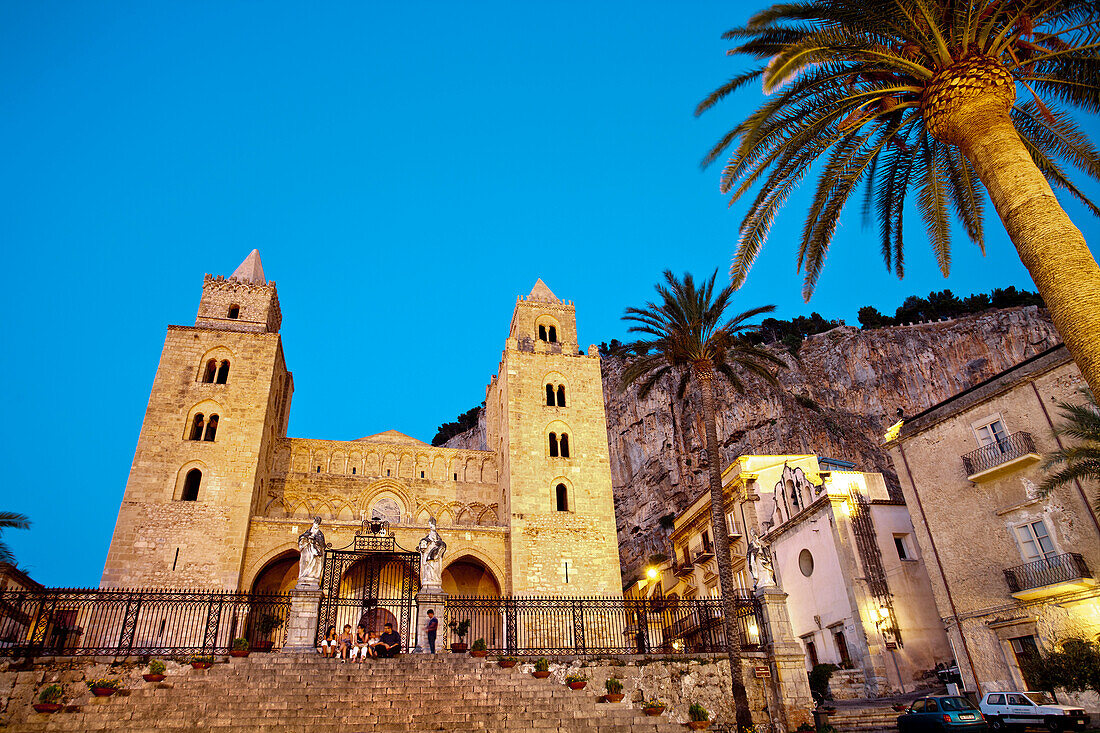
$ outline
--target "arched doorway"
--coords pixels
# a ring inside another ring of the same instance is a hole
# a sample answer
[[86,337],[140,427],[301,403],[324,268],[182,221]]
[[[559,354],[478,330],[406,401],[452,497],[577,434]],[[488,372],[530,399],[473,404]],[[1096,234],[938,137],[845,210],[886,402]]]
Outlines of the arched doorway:
[[289,550],[268,561],[256,576],[252,584],[251,590],[252,594],[275,594],[288,593],[296,586],[298,578],[299,552],[295,550]]
[[456,559],[447,565],[442,572],[441,578],[443,590],[450,596],[500,597],[501,593],[499,584],[492,572],[487,566],[478,559],[470,555],[465,555]]
[[458,620],[469,619],[471,623],[468,640],[473,641],[484,639],[489,649],[501,649],[505,641],[505,623],[504,610],[499,600],[501,595],[499,583],[492,572],[481,560],[471,555],[460,555],[445,567],[441,575],[442,587],[449,596],[447,610],[448,620]]

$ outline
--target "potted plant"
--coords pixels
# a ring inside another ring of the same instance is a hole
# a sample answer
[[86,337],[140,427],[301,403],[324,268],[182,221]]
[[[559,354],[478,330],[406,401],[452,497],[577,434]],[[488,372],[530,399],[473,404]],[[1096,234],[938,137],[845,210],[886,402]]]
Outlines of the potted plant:
[[151,660],[148,666],[149,673],[143,675],[143,679],[147,682],[159,682],[166,678],[165,677],[166,666],[161,660]]
[[238,637],[233,640],[231,649],[229,653],[231,657],[246,657],[249,655],[250,645],[248,640],[242,637]]
[[195,669],[206,669],[212,666],[214,662],[213,656],[209,655],[195,655],[191,657],[190,662],[191,666]]
[[532,673],[533,676],[540,679],[549,677],[550,673],[550,668],[549,661],[544,657],[540,657],[534,664],[534,670]]
[[475,640],[470,651],[470,655],[474,657],[483,658],[488,655],[486,641],[482,638]]
[[667,706],[663,701],[655,698],[651,698],[643,701],[642,706],[644,713],[648,716],[659,716],[664,712]]
[[570,689],[577,690],[583,689],[586,685],[589,678],[585,675],[576,673],[570,673],[565,679],[565,683]]
[[809,723],[804,721],[800,724],[796,730],[796,733],[815,733],[816,729],[814,726]]
[[43,688],[38,695],[39,702],[33,705],[36,712],[43,713],[52,713],[56,712],[62,708],[60,701],[62,696],[62,687],[56,683]]
[[503,668],[510,668],[515,667],[518,662],[517,658],[513,656],[498,656],[498,662],[499,666]]
[[259,652],[270,652],[274,645],[274,643],[269,637],[274,630],[282,625],[282,620],[276,616],[271,614],[263,614],[257,619],[256,626],[257,630],[261,636],[261,640],[252,646]]
[[697,703],[692,703],[689,707],[688,713],[689,717],[689,721],[688,725],[691,730],[704,730],[710,727],[709,712],[704,707]]
[[466,619],[460,622],[453,620],[447,624],[451,630],[460,641],[450,644],[452,653],[465,653],[467,650],[467,646],[463,639],[468,632],[470,627],[470,620]]
[[621,702],[624,696],[622,691],[623,689],[622,681],[616,677],[610,677],[605,682],[605,687],[606,691],[605,700],[610,703],[616,703]]
[[100,678],[88,681],[85,683],[95,696],[100,697],[110,696],[117,692],[120,686],[119,680],[110,678]]

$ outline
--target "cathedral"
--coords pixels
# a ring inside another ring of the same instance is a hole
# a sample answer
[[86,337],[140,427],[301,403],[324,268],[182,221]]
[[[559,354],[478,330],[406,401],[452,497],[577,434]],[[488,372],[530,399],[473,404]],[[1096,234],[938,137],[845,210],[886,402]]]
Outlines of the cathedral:
[[462,596],[608,596],[622,594],[599,354],[594,346],[580,350],[573,302],[560,300],[540,279],[527,296],[517,298],[499,368],[486,387],[484,443],[475,449],[435,447],[393,430],[349,441],[286,436],[294,384],[280,334],[281,312],[275,282],[266,280],[258,251],[253,250],[231,277],[206,275],[194,326],[169,325],[105,566],[100,587],[217,589],[273,593],[289,591],[298,579],[298,537],[320,516],[327,543],[335,549],[351,545],[368,521],[384,522],[399,548],[414,549],[434,517],[448,546],[442,574],[443,591]]

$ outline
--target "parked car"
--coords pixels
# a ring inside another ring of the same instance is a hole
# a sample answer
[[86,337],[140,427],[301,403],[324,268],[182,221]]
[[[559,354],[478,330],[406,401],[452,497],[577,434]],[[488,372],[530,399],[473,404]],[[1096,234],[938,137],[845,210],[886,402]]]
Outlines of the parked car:
[[1041,691],[1016,692],[1012,691],[987,692],[980,704],[980,708],[994,730],[1017,728],[1022,729],[1029,726],[1044,727],[1053,733],[1064,731],[1085,729],[1090,719],[1083,708],[1058,704],[1055,698],[1049,692]]
[[966,697],[956,696],[929,696],[914,700],[910,706],[897,720],[898,733],[918,733],[950,731],[954,733],[978,733],[989,730],[987,723],[981,712]]

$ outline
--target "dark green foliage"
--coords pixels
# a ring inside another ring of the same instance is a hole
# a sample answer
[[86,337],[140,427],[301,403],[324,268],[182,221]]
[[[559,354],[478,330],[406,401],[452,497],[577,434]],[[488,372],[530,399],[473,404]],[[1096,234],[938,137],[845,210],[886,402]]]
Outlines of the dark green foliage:
[[872,306],[864,306],[858,310],[858,319],[862,329],[866,330],[879,328],[887,326],[894,325],[894,320],[887,316],[885,316]]
[[1073,692],[1080,692],[1090,690],[1100,694],[1100,643],[1082,639],[1071,639],[1063,642],[1061,651],[1051,652],[1045,655],[1032,655],[1021,660],[1021,667],[1030,687],[1052,691],[1058,687]]
[[[24,515],[13,512],[4,512],[0,511],[0,535],[6,528],[23,529],[27,529],[30,525],[29,519]],[[15,566],[15,558],[7,544],[0,539],[0,562],[8,563]]]
[[1082,403],[1078,404],[1057,401],[1062,419],[1054,432],[1059,436],[1069,438],[1062,448],[1046,456],[1044,468],[1049,469],[1059,466],[1058,470],[1049,474],[1038,489],[1044,496],[1059,486],[1074,480],[1100,481],[1100,409],[1094,396],[1083,388],[1080,392]]
[[469,430],[477,426],[480,412],[486,403],[482,402],[480,407],[474,407],[459,416],[456,421],[444,423],[440,425],[435,436],[430,443],[434,446],[441,446],[448,440],[453,437]]
[[747,335],[747,340],[752,343],[765,344],[780,342],[784,344],[790,352],[796,354],[803,340],[810,335],[824,332],[844,324],[839,320],[826,320],[818,312],[813,312],[809,317],[799,316],[789,320],[783,320],[772,318],[767,318],[762,321],[758,330]]
[[819,663],[812,668],[808,675],[810,688],[812,695],[815,700],[823,700],[828,698],[828,684],[834,672],[840,668],[837,665],[829,663]]
[[667,530],[672,530],[674,527],[675,513],[669,513],[659,518],[659,524],[661,528]]
[[612,339],[610,343],[604,342],[600,342],[598,349],[600,355],[603,356],[616,355],[620,352],[623,345],[618,339]]

